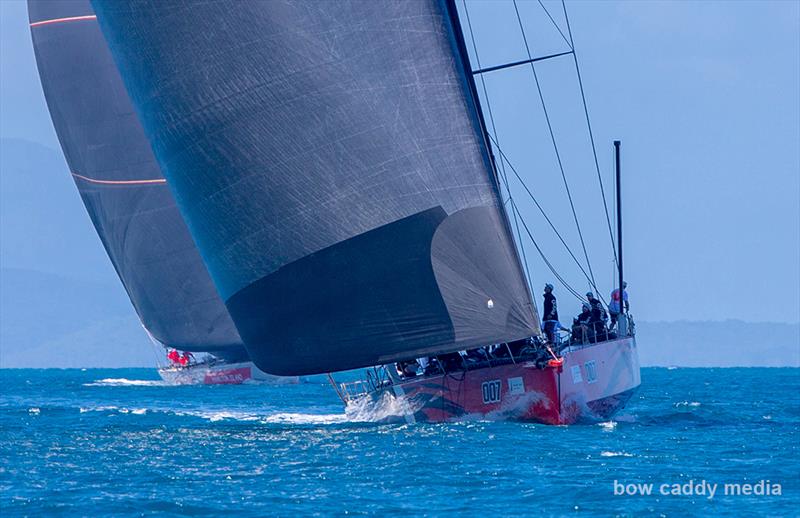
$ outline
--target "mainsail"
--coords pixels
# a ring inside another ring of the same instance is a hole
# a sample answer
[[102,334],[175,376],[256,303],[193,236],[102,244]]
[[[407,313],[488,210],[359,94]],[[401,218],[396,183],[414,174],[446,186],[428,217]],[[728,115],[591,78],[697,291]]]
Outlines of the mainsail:
[[150,335],[164,345],[194,351],[210,351],[231,358],[246,356],[241,340],[214,286],[170,192],[131,104],[88,0],[29,0],[28,6],[33,43],[42,84],[52,119],[66,159],[87,210],[109,256],[143,324]]
[[334,371],[523,338],[537,332],[538,323],[500,197],[453,3],[434,0],[384,1],[165,2],[153,0],[93,0],[99,22],[157,157],[218,289],[255,363],[265,371],[284,375]]

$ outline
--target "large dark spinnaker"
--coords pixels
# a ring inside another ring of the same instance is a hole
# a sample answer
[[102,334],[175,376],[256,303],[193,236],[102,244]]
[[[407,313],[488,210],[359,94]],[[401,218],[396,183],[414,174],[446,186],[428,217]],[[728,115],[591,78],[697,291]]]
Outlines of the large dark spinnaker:
[[95,0],[99,21],[157,158],[215,282],[257,366],[269,372],[287,375],[334,371],[523,338],[536,332],[538,324],[502,205],[460,44],[445,3],[436,0],[384,1],[163,2],[159,1]]
[[55,129],[72,175],[96,230],[145,328],[161,344],[191,351],[214,351],[225,357],[241,359],[247,356],[240,338],[212,282],[158,166],[97,23],[89,0],[29,0],[28,7],[34,49],[42,85]]

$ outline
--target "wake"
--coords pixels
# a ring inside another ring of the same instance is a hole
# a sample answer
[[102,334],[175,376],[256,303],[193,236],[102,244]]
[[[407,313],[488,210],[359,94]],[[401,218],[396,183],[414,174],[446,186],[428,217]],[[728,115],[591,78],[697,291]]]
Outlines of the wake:
[[103,386],[101,387],[130,386],[146,386],[150,387],[159,386],[171,386],[173,385],[161,380],[132,380],[125,378],[104,378],[106,379],[97,380],[93,382],[83,384],[83,386],[92,387]]

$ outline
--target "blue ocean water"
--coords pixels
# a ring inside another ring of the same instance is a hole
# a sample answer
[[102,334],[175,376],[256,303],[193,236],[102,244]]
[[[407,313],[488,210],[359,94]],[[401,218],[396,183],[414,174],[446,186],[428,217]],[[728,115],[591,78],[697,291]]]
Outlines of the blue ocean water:
[[[631,516],[636,515],[799,515],[800,503],[800,369],[671,369],[643,368],[641,388],[627,408],[611,422],[565,427],[473,420],[446,424],[378,425],[348,421],[332,389],[321,376],[298,385],[277,387],[262,385],[190,387],[163,386],[154,370],[0,370],[0,507],[4,516],[57,514],[82,515],[276,515],[410,514]],[[723,495],[723,484],[760,484],[763,491],[774,493],[778,483],[782,494]],[[617,495],[631,484],[652,484],[652,495]],[[699,493],[700,482],[719,485],[714,496]],[[665,483],[668,494],[676,483],[683,495],[659,494]]]

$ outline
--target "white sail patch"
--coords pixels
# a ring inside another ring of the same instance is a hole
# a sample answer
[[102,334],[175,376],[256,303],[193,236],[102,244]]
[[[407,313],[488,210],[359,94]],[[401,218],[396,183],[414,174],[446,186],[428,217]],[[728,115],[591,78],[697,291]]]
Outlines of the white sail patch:
[[510,395],[519,395],[524,394],[525,390],[523,377],[514,377],[507,380],[508,384],[508,390]]

